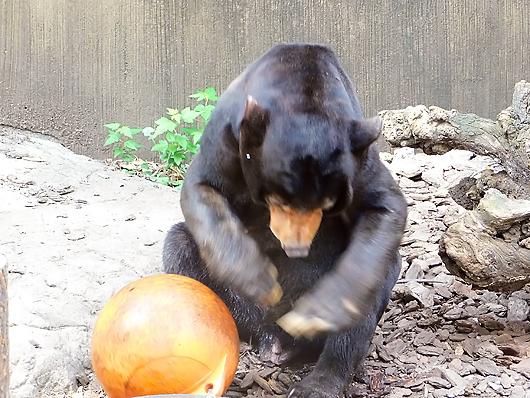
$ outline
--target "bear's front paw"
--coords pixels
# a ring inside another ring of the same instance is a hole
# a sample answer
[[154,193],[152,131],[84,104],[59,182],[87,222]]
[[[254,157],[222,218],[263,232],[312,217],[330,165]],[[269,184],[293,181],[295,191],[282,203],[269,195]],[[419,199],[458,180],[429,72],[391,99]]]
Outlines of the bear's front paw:
[[234,280],[231,286],[238,286],[241,293],[265,308],[276,305],[283,295],[283,291],[280,285],[277,281],[277,269],[272,265],[266,269],[261,269],[255,274],[250,275],[251,271],[250,267],[238,275],[241,281]]
[[301,336],[311,339],[320,333],[329,332],[336,332],[344,330],[358,322],[366,314],[367,304],[352,298],[351,287],[348,289],[343,289],[340,282],[330,278],[325,280],[325,283],[319,285],[316,290],[304,296],[296,302],[292,310],[279,319],[277,322],[286,332],[297,338]]

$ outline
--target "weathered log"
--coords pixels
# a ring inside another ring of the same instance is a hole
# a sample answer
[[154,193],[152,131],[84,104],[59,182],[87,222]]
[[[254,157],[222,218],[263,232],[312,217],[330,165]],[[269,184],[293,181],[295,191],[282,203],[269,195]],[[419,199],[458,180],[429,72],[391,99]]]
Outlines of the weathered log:
[[500,291],[513,291],[521,288],[530,281],[530,201],[510,199],[495,189],[490,189],[486,194],[476,209],[468,212],[454,224],[448,227],[440,242],[440,255],[449,271],[477,287]]
[[499,113],[496,122],[473,114],[461,114],[454,110],[449,111],[436,107],[415,106],[400,110],[383,112],[383,134],[391,145],[401,147],[406,146],[420,148],[427,154],[442,154],[452,149],[462,149],[496,158],[503,172],[488,170],[476,178],[468,178],[449,190],[457,202],[469,210],[458,222],[448,227],[440,241],[440,255],[449,270],[475,286],[495,290],[514,291],[530,282],[530,202],[526,199],[530,198],[530,83],[523,81],[516,84],[511,107]]
[[8,306],[7,283],[7,260],[4,256],[0,255],[0,398],[9,398],[9,357],[8,318]]
[[501,112],[496,121],[479,117],[473,114],[461,114],[454,110],[449,111],[435,106],[428,107],[421,105],[400,110],[383,111],[383,135],[390,145],[400,147],[406,146],[420,148],[427,154],[442,154],[452,149],[461,149],[468,150],[480,155],[488,155],[496,158],[504,168],[510,177],[526,194],[530,194],[530,83],[522,81],[516,84],[512,106]]

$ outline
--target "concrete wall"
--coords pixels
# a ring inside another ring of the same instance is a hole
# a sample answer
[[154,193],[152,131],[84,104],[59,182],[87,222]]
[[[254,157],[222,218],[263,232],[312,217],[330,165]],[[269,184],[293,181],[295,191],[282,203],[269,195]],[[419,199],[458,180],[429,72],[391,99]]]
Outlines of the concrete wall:
[[111,155],[101,147],[106,137],[105,123],[120,122],[136,127],[145,127],[164,114],[166,107],[183,107],[192,103],[186,96],[198,89],[213,86],[220,91],[251,62],[272,45],[279,42],[304,41],[327,43],[335,50],[357,87],[367,114],[372,115],[383,109],[393,109],[421,103],[472,112],[492,118],[510,103],[514,84],[521,79],[530,80],[530,2],[523,0],[299,0],[266,1],[260,0],[0,0],[0,123],[53,135],[77,152],[101,158]]

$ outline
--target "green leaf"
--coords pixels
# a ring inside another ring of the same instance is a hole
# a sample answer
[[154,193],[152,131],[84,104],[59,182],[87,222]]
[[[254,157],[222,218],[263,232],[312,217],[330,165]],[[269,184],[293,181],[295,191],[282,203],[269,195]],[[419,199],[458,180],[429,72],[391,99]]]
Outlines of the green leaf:
[[182,135],[176,135],[175,140],[183,149],[186,149],[189,142],[189,139],[186,137]]
[[118,157],[121,154],[125,152],[125,150],[121,148],[117,147],[115,148],[114,149],[114,157]]
[[120,123],[109,123],[111,124],[107,124],[104,126],[110,129],[116,131],[121,125]]
[[128,148],[134,151],[135,151],[139,148],[144,146],[131,139],[132,140],[125,141],[124,143],[124,147]]
[[172,131],[176,128],[177,124],[171,120],[165,117],[161,118],[154,122],[157,126],[155,130],[155,133],[150,137],[153,139],[158,136],[167,132],[168,131]]
[[167,151],[171,153],[173,153],[178,152],[179,148],[179,146],[174,144],[169,144],[171,145],[168,145]]
[[143,169],[147,169],[149,168],[149,164],[144,162],[144,163],[141,164],[141,168]]
[[181,115],[179,112],[178,114],[171,116],[171,119],[175,121],[178,124],[180,124],[181,119]]
[[190,109],[190,107],[186,107],[188,108],[184,108],[181,112],[181,117],[184,122],[188,123],[192,123],[201,113]]
[[[127,163],[131,163],[129,162],[134,161],[134,157],[128,154],[122,154],[121,158],[127,162]],[[133,172],[134,174],[134,171]]]
[[209,120],[212,112],[215,108],[215,106],[210,104],[208,104],[204,109],[202,115],[203,118],[206,124]]
[[175,153],[172,157],[172,159],[176,164],[180,164],[182,161],[187,160],[187,158],[185,154],[181,152],[177,152],[179,153]]
[[131,129],[131,133],[133,136],[143,131],[143,129]]
[[155,132],[155,129],[152,127],[145,127],[142,131],[143,135],[146,137],[150,138],[153,133]]
[[164,185],[169,185],[169,177],[165,176],[166,177],[157,177],[158,182],[162,183]]
[[113,131],[109,131],[109,134],[107,139],[104,145],[105,146],[111,145],[111,144],[119,142],[120,138],[121,138],[121,134]]
[[202,131],[199,132],[193,136],[193,144],[195,144],[199,143],[202,137]]
[[192,154],[196,154],[198,152],[199,146],[192,143],[189,143],[187,147],[187,150]]
[[172,132],[169,132],[166,134],[166,138],[169,143],[175,143],[176,135],[176,134]]
[[167,112],[170,116],[171,120],[173,120],[178,124],[179,124],[181,120],[181,116],[178,110],[176,109],[167,108]]
[[204,92],[198,91],[197,90],[196,94],[193,94],[188,97],[192,98],[196,98],[198,102],[199,101],[202,101],[206,99],[206,96]]
[[192,135],[196,134],[197,129],[194,125],[193,127],[182,127],[181,130],[185,133],[191,136],[194,136]]
[[165,140],[161,140],[151,148],[151,151],[155,151],[164,152],[167,150],[168,146],[168,142]]
[[194,133],[192,137],[193,139],[193,143],[195,144],[200,143],[200,141],[202,137],[204,129],[205,128],[201,128]]
[[129,126],[122,126],[119,130],[120,133],[129,138],[132,138],[133,135],[131,129],[130,130]]
[[204,92],[206,95],[209,101],[216,101],[220,98],[218,97],[217,96],[216,91],[213,87],[209,87],[204,90]]

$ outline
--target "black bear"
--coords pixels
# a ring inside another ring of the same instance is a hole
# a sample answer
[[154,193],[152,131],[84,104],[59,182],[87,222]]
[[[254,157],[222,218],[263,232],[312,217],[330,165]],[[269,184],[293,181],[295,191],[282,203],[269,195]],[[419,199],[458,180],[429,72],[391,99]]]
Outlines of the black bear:
[[203,133],[200,150],[189,167],[181,192],[181,206],[186,221],[173,227],[166,238],[163,255],[164,271],[194,278],[207,285],[219,295],[231,311],[242,339],[257,343],[262,359],[279,363],[315,348],[320,354],[314,370],[290,390],[289,397],[335,397],[341,394],[366,357],[375,328],[388,303],[392,289],[400,273],[401,261],[398,249],[406,222],[407,204],[397,185],[380,160],[375,142],[381,131],[381,119],[365,119],[355,89],[333,52],[327,46],[308,44],[286,44],[273,47],[234,80],[219,100]]

